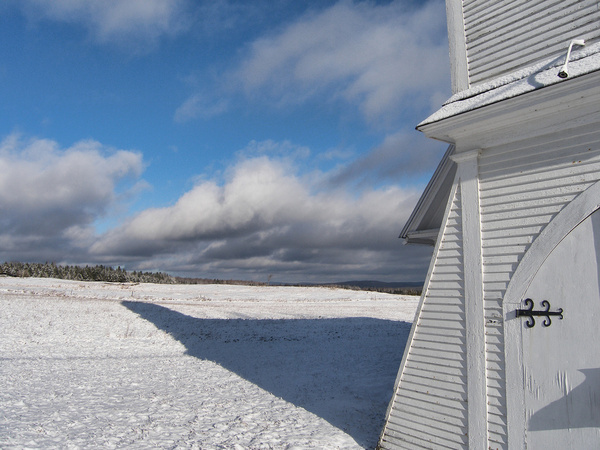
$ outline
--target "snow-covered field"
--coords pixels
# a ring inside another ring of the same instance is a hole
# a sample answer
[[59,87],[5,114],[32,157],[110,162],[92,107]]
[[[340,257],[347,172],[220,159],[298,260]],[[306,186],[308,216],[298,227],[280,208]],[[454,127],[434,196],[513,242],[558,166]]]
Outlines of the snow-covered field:
[[0,277],[0,448],[243,448],[262,449],[309,448],[330,449],[373,448],[376,444],[417,303],[418,297],[311,287],[260,287],[217,285],[174,285],[87,283],[48,279],[24,279]]

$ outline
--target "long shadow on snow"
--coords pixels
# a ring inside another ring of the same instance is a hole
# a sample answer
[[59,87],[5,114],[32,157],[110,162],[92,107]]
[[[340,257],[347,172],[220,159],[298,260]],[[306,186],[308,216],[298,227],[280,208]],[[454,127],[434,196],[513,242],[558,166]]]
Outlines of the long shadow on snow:
[[277,396],[313,413],[349,434],[361,445],[373,448],[376,444],[393,388],[395,378],[410,329],[410,323],[368,318],[259,320],[241,319],[197,319],[155,304],[124,301],[123,305],[166,332],[185,346],[189,355],[206,360],[211,360]]

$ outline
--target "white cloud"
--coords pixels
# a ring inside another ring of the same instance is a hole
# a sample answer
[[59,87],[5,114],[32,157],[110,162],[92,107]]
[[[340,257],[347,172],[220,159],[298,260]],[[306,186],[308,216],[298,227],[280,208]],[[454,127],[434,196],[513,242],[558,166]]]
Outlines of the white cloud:
[[60,236],[72,227],[89,225],[97,218],[103,215],[115,202],[117,184],[126,177],[138,177],[143,169],[142,154],[129,151],[108,149],[95,141],[81,141],[66,149],[61,149],[55,141],[40,139],[22,140],[14,134],[0,143],[0,204],[2,233],[41,238]]
[[182,123],[198,117],[205,119],[222,114],[228,109],[228,102],[226,98],[221,98],[211,103],[207,101],[206,96],[197,93],[185,101],[175,112],[174,118],[176,122]]
[[110,233],[107,240],[95,247],[96,251],[107,247],[111,251],[138,243],[143,246],[162,245],[167,241],[200,240],[208,240],[251,231],[300,218],[306,210],[307,195],[299,179],[288,176],[283,166],[263,157],[243,161],[233,168],[226,184],[222,186],[213,181],[203,181],[186,193],[172,207],[147,209],[128,222],[125,226]]
[[19,4],[33,20],[47,19],[62,22],[79,24],[88,29],[92,37],[101,42],[112,42],[130,47],[154,42],[163,35],[174,35],[189,27],[185,14],[187,0],[33,0],[22,0]]
[[359,108],[364,118],[372,124],[396,127],[403,112],[417,111],[424,116],[439,104],[438,100],[449,96],[449,62],[444,3],[440,0],[431,0],[422,5],[407,7],[406,2],[398,0],[385,5],[342,0],[330,7],[306,13],[287,25],[249,43],[240,51],[241,59],[232,69],[223,73],[218,82],[212,79],[213,92],[193,93],[176,111],[175,120],[180,122],[196,118],[208,118],[226,111],[231,99],[240,94],[256,102],[268,102],[278,107],[291,107],[315,99],[321,102],[342,102]]
[[396,113],[404,107],[403,102],[411,99],[411,109],[416,106],[429,107],[431,97],[447,89],[449,65],[445,26],[444,7],[441,1],[433,0],[418,8],[409,10],[399,1],[382,6],[371,3],[358,3],[343,1],[323,11],[306,15],[277,34],[262,38],[252,43],[245,58],[231,78],[231,83],[242,86],[247,95],[258,97],[264,96],[280,104],[300,103],[314,96],[337,99],[359,104],[366,118],[372,121],[383,120],[387,114]]

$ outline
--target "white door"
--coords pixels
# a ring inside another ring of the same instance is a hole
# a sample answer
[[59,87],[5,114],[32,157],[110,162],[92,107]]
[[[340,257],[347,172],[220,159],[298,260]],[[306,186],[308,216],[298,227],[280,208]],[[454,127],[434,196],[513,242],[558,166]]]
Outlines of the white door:
[[544,327],[545,316],[534,316],[535,325],[529,329],[526,325],[528,317],[521,317],[525,391],[526,421],[526,440],[528,449],[600,449],[600,263],[600,210],[598,210],[569,233],[548,256],[525,293],[524,299],[529,298],[534,302],[534,310],[543,310],[541,302],[546,299],[550,304],[550,312],[563,308],[563,319],[550,315],[551,325]]

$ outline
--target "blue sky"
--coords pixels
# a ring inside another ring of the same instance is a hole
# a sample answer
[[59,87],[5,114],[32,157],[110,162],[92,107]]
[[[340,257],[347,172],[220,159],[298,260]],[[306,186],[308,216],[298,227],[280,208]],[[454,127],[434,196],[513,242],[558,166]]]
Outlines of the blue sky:
[[8,0],[0,5],[0,260],[117,265],[132,270],[157,270],[185,276],[284,282],[331,282],[355,279],[394,281],[423,281],[432,249],[403,245],[397,236],[446,147],[423,137],[413,128],[451,96],[444,1],[379,1],[214,0],[209,2],[186,0]]

